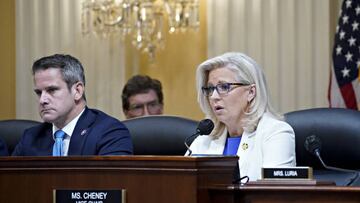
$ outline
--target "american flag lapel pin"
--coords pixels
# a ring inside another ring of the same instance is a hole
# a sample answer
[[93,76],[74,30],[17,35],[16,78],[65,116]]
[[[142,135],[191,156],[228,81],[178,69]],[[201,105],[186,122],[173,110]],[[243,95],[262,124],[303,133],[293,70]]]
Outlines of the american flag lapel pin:
[[81,134],[82,136],[86,134],[87,130],[85,129],[83,130],[82,130]]

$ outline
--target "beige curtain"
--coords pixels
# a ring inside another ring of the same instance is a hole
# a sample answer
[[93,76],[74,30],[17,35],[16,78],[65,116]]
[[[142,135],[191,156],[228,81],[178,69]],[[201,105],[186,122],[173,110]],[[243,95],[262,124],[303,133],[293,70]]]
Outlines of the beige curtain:
[[86,81],[86,93],[89,107],[93,108],[97,108],[119,119],[123,119],[121,104],[121,92],[124,82],[124,50],[121,41],[108,39],[102,40],[93,36],[82,36],[81,31],[81,0],[16,0],[16,114],[17,118],[40,120],[37,109],[37,100],[33,91],[33,84],[31,72],[31,66],[34,61],[40,57],[57,53],[71,54],[76,57],[82,62],[85,69]]
[[208,53],[209,57],[229,51],[243,52],[252,57],[263,67],[267,77],[274,105],[279,111],[284,113],[289,111],[317,107],[327,107],[327,91],[329,79],[329,71],[331,60],[330,55],[332,48],[331,44],[334,34],[334,27],[331,21],[331,15],[338,15],[331,12],[331,1],[327,0],[223,0],[208,0]]

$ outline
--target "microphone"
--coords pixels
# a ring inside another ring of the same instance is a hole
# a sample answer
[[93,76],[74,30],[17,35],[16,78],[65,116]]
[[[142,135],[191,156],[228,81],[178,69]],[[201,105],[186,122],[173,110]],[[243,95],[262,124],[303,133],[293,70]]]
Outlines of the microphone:
[[209,119],[203,119],[205,120],[201,120],[198,125],[196,131],[193,135],[190,136],[185,139],[184,143],[186,147],[189,152],[189,157],[192,153],[192,152],[188,143],[189,142],[191,138],[196,137],[200,135],[209,135],[213,129],[214,127],[214,123]]
[[305,139],[304,146],[307,151],[315,155],[320,161],[323,167],[329,170],[340,171],[340,172],[355,173],[355,176],[352,178],[351,179],[347,185],[351,185],[358,177],[359,176],[359,172],[355,170],[344,169],[330,166],[326,165],[322,159],[321,155],[320,154],[321,148],[322,146],[321,141],[319,137],[315,135],[310,135]]

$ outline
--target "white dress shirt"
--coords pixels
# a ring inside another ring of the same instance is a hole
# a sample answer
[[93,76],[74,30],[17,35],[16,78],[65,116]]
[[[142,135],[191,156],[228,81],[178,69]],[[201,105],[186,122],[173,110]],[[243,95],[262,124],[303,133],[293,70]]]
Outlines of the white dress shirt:
[[[85,109],[86,108],[84,108],[81,113],[77,116],[65,126],[61,129],[61,130],[65,132],[66,134],[63,141],[63,150],[64,148],[63,156],[67,156],[68,155],[68,151],[70,142],[71,136],[78,121],[80,117],[83,113]],[[57,130],[60,130],[53,124],[52,126],[53,138],[55,141],[55,135],[54,135]]]

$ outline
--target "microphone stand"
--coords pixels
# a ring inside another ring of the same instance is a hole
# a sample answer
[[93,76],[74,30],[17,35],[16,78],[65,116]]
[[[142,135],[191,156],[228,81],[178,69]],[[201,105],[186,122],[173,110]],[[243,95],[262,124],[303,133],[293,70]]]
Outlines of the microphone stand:
[[184,143],[187,148],[187,149],[189,152],[188,156],[191,156],[192,152],[192,149],[191,151],[190,147],[187,142],[192,138],[201,134],[204,135],[209,135],[213,129],[214,127],[214,123],[209,119],[205,119],[200,121],[196,130],[196,133],[190,136],[185,139]]
[[315,154],[318,158],[323,166],[327,169],[337,171],[345,172],[349,173],[353,173],[355,174],[350,180],[347,184],[347,186],[351,185],[359,176],[359,172],[354,170],[344,169],[330,166],[326,165],[324,161],[322,159],[320,154],[319,149],[314,150]]
[[191,138],[198,136],[200,132],[197,130],[198,131],[194,134],[190,136],[185,139],[184,143],[187,148],[187,149],[189,152],[188,156],[191,156],[192,152],[192,149],[191,151],[190,147],[187,142],[190,141]]

